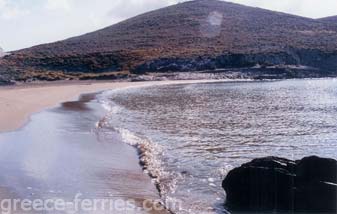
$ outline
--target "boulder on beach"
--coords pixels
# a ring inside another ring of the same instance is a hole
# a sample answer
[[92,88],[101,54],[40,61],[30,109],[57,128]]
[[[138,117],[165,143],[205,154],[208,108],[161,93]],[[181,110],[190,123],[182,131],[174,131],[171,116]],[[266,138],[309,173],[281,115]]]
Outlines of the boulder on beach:
[[274,211],[296,212],[333,213],[337,212],[336,206],[337,202],[337,160],[310,156],[297,161],[293,161],[282,158],[274,157],[267,157],[254,160],[230,171],[222,184],[227,196],[225,206],[231,211],[253,212]]

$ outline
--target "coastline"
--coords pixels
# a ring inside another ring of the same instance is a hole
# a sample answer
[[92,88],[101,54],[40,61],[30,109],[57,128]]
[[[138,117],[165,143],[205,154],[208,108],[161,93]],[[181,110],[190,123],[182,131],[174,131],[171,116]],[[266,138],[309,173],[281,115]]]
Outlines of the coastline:
[[49,108],[55,107],[66,101],[76,101],[81,94],[93,93],[113,89],[120,89],[132,87],[141,87],[172,84],[182,84],[205,83],[230,81],[228,80],[174,80],[170,81],[160,81],[138,82],[69,82],[64,82],[49,84],[41,84],[23,85],[8,87],[0,87],[0,133],[13,131],[20,128],[29,121],[30,116],[35,113],[37,113]]
[[[96,99],[96,93],[87,93],[81,95],[76,101],[62,102],[59,106],[47,109],[32,115],[30,121],[23,127],[14,131],[0,134],[0,157],[0,169],[6,175],[1,177],[0,200],[28,200],[32,201],[36,199],[46,201],[56,198],[66,203],[73,203],[77,196],[81,200],[97,201],[102,204],[91,208],[94,214],[101,209],[115,213],[123,213],[124,209],[134,213],[152,213],[165,214],[169,213],[162,204],[156,188],[153,184],[151,178],[144,173],[140,166],[137,151],[131,146],[122,141],[117,133],[112,130],[107,131],[93,128],[95,123],[106,113],[102,105]],[[81,209],[77,207],[66,207],[61,210]],[[120,203],[124,204],[120,209],[115,203]],[[144,210],[144,204],[148,205],[150,210]],[[153,210],[156,206],[161,206],[160,210]],[[133,207],[125,207],[127,203]],[[16,208],[12,211],[22,211]]]
[[[4,167],[16,162],[22,163],[19,157],[26,156],[34,156],[32,163],[43,163],[45,169],[52,169],[48,173],[52,180],[48,179],[47,183],[54,182],[53,179],[60,175],[56,172],[64,171],[64,166],[71,162],[73,166],[66,167],[70,172],[55,180],[62,186],[72,180],[80,180],[87,174],[73,175],[72,169],[82,168],[81,164],[83,157],[96,166],[88,171],[100,171],[96,174],[104,174],[104,177],[88,177],[87,179],[109,187],[101,189],[95,186],[100,192],[91,192],[99,198],[102,193],[106,194],[110,189],[119,191],[107,195],[111,198],[120,198],[126,202],[134,200],[138,209],[142,209],[143,204],[150,202],[152,207],[159,206],[161,210],[153,210],[145,213],[157,213],[162,214],[171,213],[170,205],[166,208],[166,203],[162,201],[160,190],[151,176],[144,172],[144,167],[140,161],[140,152],[137,147],[124,142],[120,135],[110,130],[107,134],[93,129],[84,124],[92,124],[102,118],[104,113],[102,104],[90,104],[96,94],[108,90],[170,85],[227,82],[247,82],[251,80],[221,79],[223,80],[179,80],[136,82],[63,82],[48,84],[49,83],[13,86],[0,88],[0,119],[0,145],[3,151],[7,151],[9,147],[13,147],[11,159],[1,161]],[[5,185],[5,190],[15,194],[19,198],[31,197],[28,194],[36,194],[36,188],[44,191],[45,187],[35,186],[36,181],[30,181],[19,187],[15,187],[10,180]],[[93,147],[92,151],[87,154],[86,147],[80,146],[81,150],[75,153],[71,152],[74,147],[70,145],[77,141],[87,143]],[[76,191],[71,188],[64,188],[57,197],[68,200],[65,195],[75,195]],[[33,164],[24,169],[30,173],[39,174],[44,173]],[[70,124],[75,125],[75,130],[84,131],[88,136],[84,138],[75,131],[67,131]],[[104,170],[94,157],[99,157],[109,161]],[[26,179],[29,175],[19,170],[13,170],[13,173],[19,174],[18,179]],[[53,159],[55,155],[53,150],[60,150],[67,154],[61,154],[62,158]],[[84,189],[91,187],[92,183],[86,181],[77,189]],[[65,119],[54,118],[53,113],[60,110]],[[83,115],[81,120],[72,119],[76,114]],[[44,197],[48,197],[49,193],[37,193]],[[56,167],[49,164],[55,161],[57,162]],[[2,196],[10,197],[5,191]],[[87,121],[91,116],[97,119]],[[58,130],[63,130],[58,134],[53,133]],[[110,146],[109,150],[100,146]],[[42,155],[41,149],[45,151],[46,155]],[[94,150],[100,150],[96,156]],[[48,191],[54,192],[55,187]],[[47,146],[44,139],[48,139]],[[65,108],[68,112],[62,113]],[[11,178],[11,172],[7,172]],[[19,152],[24,154],[18,156]],[[87,108],[87,104],[92,107]],[[82,124],[77,127],[77,123]],[[88,170],[87,165],[84,169]]]
[[[8,151],[9,146],[13,153],[9,160],[1,160],[3,166],[5,167],[17,162],[25,165],[21,162],[29,157],[31,164],[26,165],[24,173],[19,167],[14,167],[14,171],[7,171],[8,177],[26,180],[32,174],[46,174],[42,169],[50,169],[47,174],[50,178],[43,180],[36,178],[27,182],[22,182],[21,186],[15,186],[11,180],[5,181],[4,186],[3,197],[12,197],[11,194],[20,199],[30,197],[37,194],[48,199],[50,193],[60,186],[52,188],[47,194],[38,190],[43,190],[47,188],[35,184],[44,183],[54,186],[55,179],[62,186],[74,180],[80,180],[87,175],[87,165],[84,172],[77,172],[81,167],[83,159],[87,159],[89,165],[95,165],[90,171],[97,171],[100,176],[89,176],[78,188],[91,193],[92,184],[98,182],[99,186],[92,186],[98,191],[93,191],[94,197],[99,197],[110,190],[117,190],[107,197],[120,198],[125,201],[132,200],[136,202],[137,209],[141,209],[145,201],[150,200],[156,203],[161,200],[158,190],[151,177],[146,174],[139,163],[139,155],[137,149],[119,139],[118,135],[109,131],[109,135],[95,131],[83,124],[92,124],[98,120],[103,112],[101,104],[90,103],[93,95],[106,90],[165,85],[222,82],[229,82],[229,80],[182,80],[177,81],[137,82],[84,82],[28,85],[0,88],[0,119],[0,145],[3,151]],[[58,197],[68,200],[67,195],[75,195],[76,191],[72,188],[64,187]],[[157,212],[153,210],[147,213],[170,213],[160,201],[159,207],[165,208]],[[95,152],[100,151],[97,156],[104,160],[104,168],[94,157]],[[71,152],[77,142],[81,142],[80,150],[75,153]],[[75,129],[82,130],[79,132],[66,130],[69,125],[75,125]],[[92,152],[87,153],[87,146],[82,146],[83,141],[92,147]],[[54,158],[56,151],[64,151],[59,155],[64,158]],[[74,119],[77,114],[82,115],[83,121]],[[65,170],[71,170],[59,178],[60,172]],[[57,130],[64,130],[60,133],[54,132]],[[85,137],[81,136],[83,132],[87,133]],[[101,185],[110,187],[101,189]],[[45,139],[48,139],[48,145],[45,144]],[[64,168],[68,163],[73,164]],[[36,169],[36,162],[40,163]],[[150,206],[159,206],[154,203]],[[6,172],[7,167],[1,171]],[[88,109],[84,106],[92,106]],[[74,175],[72,169],[76,169]],[[20,174],[15,176],[11,173]],[[40,137],[43,132],[44,137]],[[26,138],[27,134],[31,137]],[[110,147],[108,151],[106,146]],[[59,122],[53,123],[54,120]]]
[[[18,130],[5,133],[0,133],[1,169],[4,175],[1,179],[3,186],[0,192],[3,197],[23,199],[27,198],[32,200],[34,195],[48,200],[51,195],[70,202],[77,193],[90,200],[94,200],[103,196],[112,201],[121,200],[125,203],[130,201],[134,202],[136,209],[141,209],[145,202],[156,202],[150,206],[158,205],[165,209],[159,212],[146,212],[150,213],[175,213],[174,208],[170,210],[170,203],[175,203],[161,194],[161,190],[155,178],[147,168],[148,164],[142,158],[145,154],[142,144],[133,144],[132,140],[124,138],[117,121],[127,125],[127,121],[116,120],[109,120],[112,126],[98,126],[106,113],[110,108],[98,94],[104,88],[116,90],[119,97],[111,96],[108,91],[106,98],[113,98],[112,106],[122,104],[117,101],[121,99],[134,100],[126,108],[139,104],[143,110],[150,106],[143,106],[141,102],[148,103],[153,99],[153,89],[160,90],[166,94],[171,86],[163,85],[173,85],[173,89],[182,88],[188,94],[197,92],[199,87],[217,87],[218,84],[203,84],[199,85],[196,83],[215,83],[222,82],[236,85],[239,81],[219,80],[195,80],[191,81],[134,82],[72,82],[35,85],[26,85],[4,88],[0,88],[0,92],[17,91],[25,90],[32,98],[48,92],[51,87],[54,94],[60,93],[57,98],[68,95],[66,88],[70,87],[73,93],[80,92],[74,96],[74,100],[60,101],[59,106],[47,106],[38,113],[30,112],[28,123]],[[208,201],[217,202],[211,206],[206,202],[205,206],[197,207],[183,200],[175,195],[171,198],[177,199],[179,207],[184,203],[183,211],[190,207],[201,210],[205,208],[209,211],[225,211],[222,202],[225,198],[221,195]],[[207,170],[207,176],[196,174],[198,178],[207,178],[199,181],[208,189],[220,187],[218,173],[224,176],[223,171],[213,174],[211,170]],[[128,119],[133,113],[126,110],[122,111],[117,111],[112,113]],[[169,172],[191,173],[183,167],[165,170]],[[283,88],[282,84],[294,86],[291,81],[272,84],[277,88]],[[158,97],[176,107],[167,97],[159,93]],[[135,96],[129,96],[133,93],[150,95],[141,98],[142,102]],[[162,142],[159,140],[150,138],[150,146],[144,149],[153,148],[153,142]],[[181,145],[178,140],[165,136],[168,139]],[[220,164],[213,168],[228,169]],[[171,97],[181,93],[173,90]],[[129,130],[137,137],[137,130]],[[161,87],[140,88],[148,86],[165,86]],[[303,82],[299,81],[298,87],[303,87]],[[274,156],[287,157],[281,153]],[[139,120],[131,122],[139,125]],[[225,101],[226,95],[222,90],[219,94],[224,94]],[[28,105],[22,101],[27,97],[21,97],[21,102]],[[251,83],[256,86],[260,81]],[[213,195],[218,191],[210,190]],[[318,84],[309,84],[314,88]],[[251,92],[251,86],[245,89]],[[291,146],[289,154],[294,151]],[[128,88],[135,88],[131,90],[122,90]],[[311,153],[306,150],[305,155]],[[165,152],[170,150],[164,147]],[[320,81],[319,85],[326,83]],[[198,93],[198,99],[202,96]],[[1,99],[0,104],[5,103]],[[226,105],[220,105],[220,109]],[[158,112],[157,116],[163,113]],[[138,136],[145,136],[144,133]],[[151,89],[151,93],[146,92]],[[13,113],[8,110],[9,114]]]

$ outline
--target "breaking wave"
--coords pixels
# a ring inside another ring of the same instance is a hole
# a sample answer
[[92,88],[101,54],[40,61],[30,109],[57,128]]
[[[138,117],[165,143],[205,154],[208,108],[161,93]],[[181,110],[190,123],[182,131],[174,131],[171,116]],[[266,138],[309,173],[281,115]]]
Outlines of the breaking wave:
[[112,91],[105,92],[98,96],[98,100],[107,113],[101,120],[96,123],[96,131],[105,133],[110,131],[118,135],[123,142],[128,144],[136,148],[139,156],[139,163],[143,170],[143,172],[149,175],[156,187],[162,200],[165,207],[169,210],[171,209],[168,204],[173,203],[178,199],[172,198],[168,194],[175,191],[177,179],[181,179],[181,175],[177,173],[165,171],[162,162],[161,158],[163,151],[160,145],[144,136],[140,136],[124,127],[119,126],[115,123],[111,122],[113,117],[117,115],[122,111],[124,111],[123,107],[118,105],[112,101],[109,97],[112,93],[118,92],[114,90]]

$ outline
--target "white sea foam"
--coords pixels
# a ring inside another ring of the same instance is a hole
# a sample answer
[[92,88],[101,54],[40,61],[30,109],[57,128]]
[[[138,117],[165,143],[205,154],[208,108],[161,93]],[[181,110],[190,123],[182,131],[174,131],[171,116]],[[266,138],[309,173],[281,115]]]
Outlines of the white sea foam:
[[157,144],[148,139],[138,136],[127,129],[117,128],[117,129],[121,136],[124,142],[137,148],[139,152],[140,162],[144,168],[144,172],[148,174],[154,180],[159,191],[161,195],[166,201],[168,200],[167,195],[169,192],[173,192],[176,187],[176,178],[178,178],[171,173],[164,170],[160,157],[162,155],[162,151],[161,147]]
[[163,204],[168,206],[167,208],[169,209],[169,204],[173,204],[177,199],[171,198],[173,197],[168,197],[168,193],[173,192],[176,187],[176,182],[180,175],[173,175],[173,173],[168,172],[163,169],[163,166],[161,161],[162,151],[161,147],[157,143],[153,142],[145,137],[139,136],[131,131],[127,129],[120,127],[116,127],[116,123],[112,124],[110,122],[111,118],[115,116],[120,112],[123,111],[123,107],[120,106],[113,102],[111,98],[113,94],[119,91],[118,89],[104,92],[97,97],[102,106],[107,112],[106,116],[96,123],[96,128],[98,132],[103,129],[113,130],[119,134],[122,141],[134,147],[138,150],[140,163],[142,165],[144,173],[148,174],[152,179],[156,186],[163,200]]

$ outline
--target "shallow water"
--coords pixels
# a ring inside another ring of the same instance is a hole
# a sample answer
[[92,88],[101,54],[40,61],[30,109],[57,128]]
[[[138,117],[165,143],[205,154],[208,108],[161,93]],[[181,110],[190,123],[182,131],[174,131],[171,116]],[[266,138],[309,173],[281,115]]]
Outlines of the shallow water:
[[[160,199],[157,190],[147,175],[142,172],[136,150],[123,142],[117,133],[111,131],[107,133],[103,130],[97,131],[96,123],[107,113],[97,101],[91,95],[87,95],[75,102],[68,102],[57,108],[49,110],[33,115],[30,122],[23,128],[14,132],[0,134],[0,201],[11,199],[13,213],[107,213],[146,213],[141,208],[142,201],[149,199]],[[19,205],[17,210],[13,208],[13,200],[28,200],[32,201],[37,199],[45,201],[59,199],[69,203],[69,207],[50,211],[23,211]],[[90,204],[95,200],[101,200],[99,205],[95,209],[92,205],[88,208],[74,205],[75,197],[82,201],[88,199]],[[132,199],[136,208],[129,209],[122,205]],[[8,207],[1,204],[0,212],[6,211]],[[116,207],[114,203],[123,203]]]
[[296,80],[265,82],[231,83],[217,83],[161,86],[113,91],[106,92],[99,96],[99,101],[111,112],[101,121],[102,127],[117,131],[121,134],[123,140],[133,145],[138,145],[143,152],[142,161],[147,167],[147,171],[159,182],[162,196],[170,206],[169,202],[176,201],[181,202],[182,209],[171,208],[175,213],[212,213],[225,211],[222,205],[225,199],[225,195],[221,187],[221,181],[230,169],[254,158],[274,155],[291,159],[297,159],[310,155],[316,155],[333,158],[337,158],[337,82],[334,78],[323,80]]

